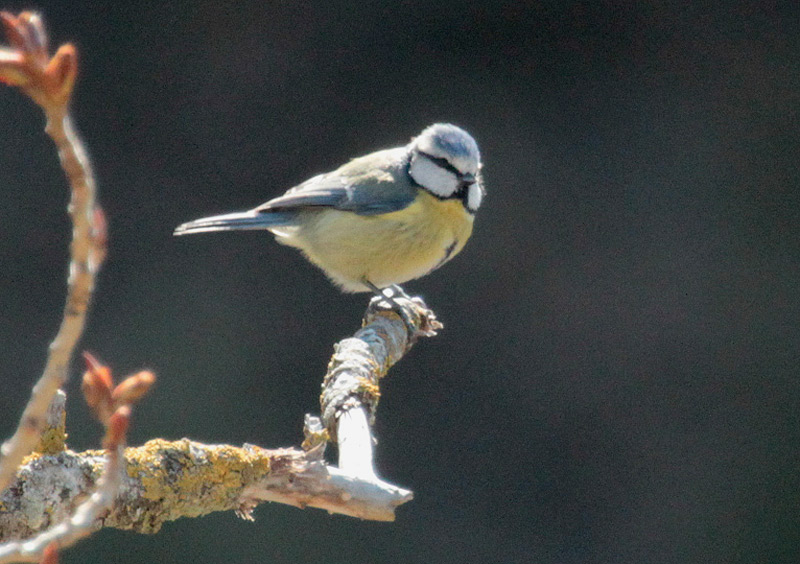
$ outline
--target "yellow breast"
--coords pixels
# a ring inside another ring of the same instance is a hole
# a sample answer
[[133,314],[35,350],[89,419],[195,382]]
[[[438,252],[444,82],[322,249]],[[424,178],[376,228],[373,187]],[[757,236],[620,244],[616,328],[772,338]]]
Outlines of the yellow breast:
[[473,216],[467,212],[461,202],[456,200],[440,200],[421,190],[414,203],[400,211],[380,215],[368,216],[332,209],[323,209],[306,212],[298,230],[288,236],[278,237],[281,242],[301,248],[305,255],[345,291],[354,292],[368,291],[361,282],[364,278],[381,288],[423,276],[460,252],[472,232]]

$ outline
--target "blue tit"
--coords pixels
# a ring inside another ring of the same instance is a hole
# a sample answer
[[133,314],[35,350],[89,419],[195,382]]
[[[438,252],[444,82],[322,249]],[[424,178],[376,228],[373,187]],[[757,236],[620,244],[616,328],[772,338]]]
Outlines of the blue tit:
[[465,130],[450,124],[434,124],[424,130],[406,146],[376,152],[352,160],[334,171],[316,176],[250,211],[208,217],[185,223],[176,228],[174,235],[235,230],[269,230],[279,242],[297,248],[345,292],[380,291],[385,288],[424,276],[443,265],[461,251],[472,233],[474,217],[485,193],[482,183],[480,153],[475,141]]

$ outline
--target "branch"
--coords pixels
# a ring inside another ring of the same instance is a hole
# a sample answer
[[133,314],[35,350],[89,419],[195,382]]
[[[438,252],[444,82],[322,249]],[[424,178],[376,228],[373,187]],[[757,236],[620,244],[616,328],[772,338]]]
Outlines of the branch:
[[57,147],[61,163],[71,186],[71,198],[68,209],[73,225],[73,238],[71,243],[67,298],[59,331],[51,344],[45,370],[35,385],[16,432],[0,449],[0,491],[6,488],[22,460],[34,448],[45,425],[47,409],[55,393],[67,378],[67,372],[74,348],[83,331],[86,313],[94,286],[95,276],[105,256],[105,223],[102,211],[96,204],[94,180],[84,149],[73,128],[68,109],[77,70],[76,52],[72,45],[63,45],[51,60],[48,55],[47,38],[39,15],[24,11],[18,18],[2,11],[0,17],[12,49],[0,49],[0,81],[19,87],[43,109],[47,119],[46,131]]
[[[413,345],[419,336],[434,336],[442,326],[421,299],[394,296],[389,303],[384,297],[376,297],[371,300],[364,319],[364,327],[352,337],[337,344],[323,383],[323,390],[320,398],[323,421],[330,437],[336,440],[339,448],[339,467],[355,475],[377,478],[373,467],[371,426],[374,422],[380,394],[379,381],[386,373]],[[403,309],[399,314],[390,306],[393,306]]]
[[[123,453],[131,415],[131,405],[143,397],[155,381],[155,375],[146,371],[131,375],[114,387],[110,369],[100,364],[92,355],[85,353],[88,367],[83,379],[84,395],[94,414],[106,428],[103,444],[105,452],[102,474],[91,489],[83,492],[82,497],[87,499],[59,518],[52,526],[36,533],[34,537],[25,541],[13,540],[0,545],[0,563],[13,562],[35,562],[44,561],[57,562],[58,549],[66,547],[94,532],[96,520],[111,508],[118,494],[125,467]],[[52,437],[39,445],[64,455],[65,394],[59,390],[49,410],[47,423],[49,427],[43,435]],[[36,474],[26,477],[21,474],[17,488],[10,488],[7,493],[15,489],[29,500],[39,493],[29,496],[26,486],[37,481],[42,476]],[[57,488],[58,496],[61,500],[69,489],[67,482]],[[54,508],[55,499],[50,499],[41,506],[47,511]]]
[[[271,501],[299,507],[314,507],[335,513],[371,520],[392,521],[396,507],[412,499],[412,493],[378,479],[372,471],[370,425],[354,426],[357,433],[366,433],[366,442],[341,424],[348,414],[362,409],[373,414],[379,397],[378,381],[413,345],[405,324],[394,312],[382,310],[374,299],[365,317],[365,326],[352,337],[337,344],[324,383],[323,408],[332,426],[328,431],[313,428],[318,419],[307,417],[305,450],[291,448],[269,450],[254,446],[207,445],[184,439],[177,441],[155,439],[123,453],[126,469],[113,506],[94,523],[94,528],[111,527],[155,534],[165,522],[184,517],[196,517],[215,511],[234,510],[245,519],[252,519],[252,511],[260,502]],[[17,481],[0,498],[0,539],[27,538],[73,512],[76,503],[96,486],[103,463],[103,451],[65,452],[32,456],[19,470]],[[397,300],[410,314],[414,334],[428,334],[439,326],[432,313],[416,300]],[[340,468],[327,465],[323,457],[326,437],[333,433],[339,440]],[[369,473],[360,465],[347,462],[349,456],[358,461],[368,460]],[[352,444],[367,446],[364,452],[352,449]]]
[[[82,493],[82,498],[86,497],[87,492],[92,491],[89,499],[78,505],[76,499],[70,499],[72,510],[58,523],[28,541],[9,542],[0,546],[0,563],[13,562],[39,562],[45,550],[65,547],[94,532],[96,521],[100,515],[108,510],[118,493],[125,466],[122,445],[108,451],[108,456],[98,457],[98,468],[103,472],[98,477],[96,485]],[[52,479],[48,476],[47,466],[28,463],[20,471],[20,477],[34,482]],[[40,498],[37,490],[25,503],[40,503],[43,510],[58,506],[58,499],[52,498]],[[58,496],[69,490],[63,489],[63,484],[74,482],[76,476],[70,476],[66,482],[61,482],[61,488],[54,492]],[[61,455],[55,456],[49,455],[43,458],[58,461],[62,456],[69,456],[67,451]],[[8,507],[5,497],[16,488],[9,488],[2,497],[3,506]],[[9,525],[18,531],[21,525],[26,528],[23,521],[14,523]],[[24,512],[17,515],[15,510],[13,516],[23,516]],[[24,485],[20,484],[18,489],[25,490]],[[0,527],[5,533],[5,522]],[[38,515],[40,521],[44,516]],[[0,523],[4,520],[2,515]]]
[[[316,507],[332,512],[373,520],[392,520],[395,507],[410,499],[410,494],[398,488],[377,487],[373,482],[352,477],[325,465],[319,450],[280,449],[268,450],[253,446],[207,445],[184,439],[177,441],[154,439],[140,447],[129,448],[124,452],[125,470],[113,507],[94,523],[93,529],[111,527],[143,533],[156,533],[165,522],[184,517],[197,517],[216,511],[235,510],[248,519],[259,501],[274,501],[300,507]],[[50,521],[71,514],[77,503],[98,482],[104,459],[104,451],[88,451],[81,453],[66,451],[59,454],[32,457],[20,470],[18,482],[0,497],[0,502],[6,511],[0,513],[0,539],[29,537],[48,525]]]
[[[310,454],[318,450],[321,458],[327,438],[336,439],[339,451],[339,468],[328,466],[326,470],[328,484],[340,489],[337,497],[324,496],[322,500],[304,495],[298,500],[263,485],[272,485],[269,481],[246,488],[242,514],[247,518],[256,501],[275,501],[304,507],[308,505],[351,516],[374,520],[393,521],[395,507],[412,499],[413,493],[379,479],[374,470],[371,428],[380,395],[379,381],[388,371],[413,345],[419,336],[433,336],[442,326],[420,298],[394,298],[391,305],[381,296],[371,300],[363,321],[364,326],[350,338],[337,342],[323,382],[321,398],[322,420],[306,415],[304,447]],[[394,308],[402,308],[399,314]]]

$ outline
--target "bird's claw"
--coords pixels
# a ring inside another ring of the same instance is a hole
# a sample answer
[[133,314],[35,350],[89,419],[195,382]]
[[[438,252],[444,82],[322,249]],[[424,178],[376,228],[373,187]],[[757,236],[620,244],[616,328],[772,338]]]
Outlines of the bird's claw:
[[403,322],[407,330],[409,342],[414,343],[418,337],[427,337],[437,335],[437,330],[443,327],[434,314],[420,297],[411,297],[399,286],[395,284],[383,289],[373,288],[376,294],[370,302],[370,309],[385,311],[391,311],[397,314]]

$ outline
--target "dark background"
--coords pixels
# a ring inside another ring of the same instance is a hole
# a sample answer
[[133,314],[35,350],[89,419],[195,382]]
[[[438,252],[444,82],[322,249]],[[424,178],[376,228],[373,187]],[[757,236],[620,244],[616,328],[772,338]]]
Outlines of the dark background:
[[[74,106],[78,126],[90,149],[110,227],[110,248],[81,348],[93,351],[122,375],[146,367],[158,372],[159,386],[136,411],[131,443],[162,437],[274,447],[300,444],[303,413],[317,411],[319,385],[334,342],[356,330],[367,297],[341,295],[293,250],[276,244],[266,232],[172,238],[171,229],[188,219],[255,206],[301,181],[372,150],[400,145],[434,121],[452,121],[471,131],[482,149],[488,193],[471,242],[455,261],[406,289],[424,296],[447,326],[438,338],[421,342],[386,378],[377,424],[379,473],[416,494],[392,524],[372,523],[279,505],[260,506],[251,525],[228,513],[174,522],[151,538],[107,529],[65,553],[63,562],[584,563],[796,563],[800,552],[799,487],[800,196],[798,192],[800,53],[798,10],[771,2],[666,4],[649,2],[303,2],[281,7],[263,2],[66,2],[4,3],[5,8],[40,8],[55,42],[75,41],[83,66]],[[63,305],[68,234],[65,182],[38,109],[11,88],[0,89],[0,339],[3,355],[0,433],[9,436],[56,331]],[[95,446],[101,429],[87,415],[76,377],[68,384],[70,445],[77,450]]]

